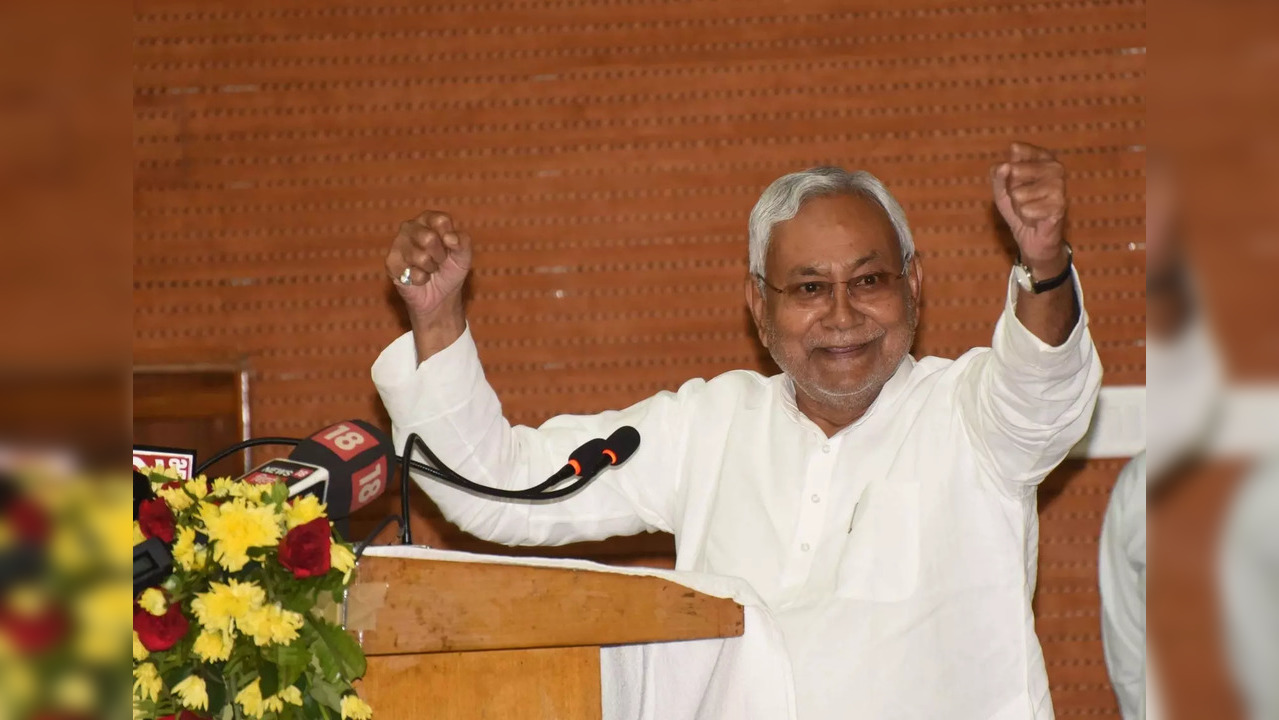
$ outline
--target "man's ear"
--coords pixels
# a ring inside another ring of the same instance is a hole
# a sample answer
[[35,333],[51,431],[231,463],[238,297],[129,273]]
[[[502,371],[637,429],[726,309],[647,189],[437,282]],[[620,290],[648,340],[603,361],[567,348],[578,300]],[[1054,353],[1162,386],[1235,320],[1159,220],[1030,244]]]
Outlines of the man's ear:
[[754,321],[760,343],[767,349],[765,328],[766,308],[766,300],[763,296],[758,280],[753,274],[748,273],[745,279],[745,299]]
[[911,266],[907,274],[907,280],[911,297],[917,307],[919,303],[922,289],[923,277],[922,261],[917,254],[912,254]]

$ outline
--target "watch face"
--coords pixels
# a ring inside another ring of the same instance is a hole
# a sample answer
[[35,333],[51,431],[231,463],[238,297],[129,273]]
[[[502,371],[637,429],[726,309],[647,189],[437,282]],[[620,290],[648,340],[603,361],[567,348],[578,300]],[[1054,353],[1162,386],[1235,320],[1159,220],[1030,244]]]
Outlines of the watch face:
[[1014,277],[1021,288],[1028,292],[1034,292],[1033,280],[1027,268],[1023,265],[1018,264],[1013,266]]

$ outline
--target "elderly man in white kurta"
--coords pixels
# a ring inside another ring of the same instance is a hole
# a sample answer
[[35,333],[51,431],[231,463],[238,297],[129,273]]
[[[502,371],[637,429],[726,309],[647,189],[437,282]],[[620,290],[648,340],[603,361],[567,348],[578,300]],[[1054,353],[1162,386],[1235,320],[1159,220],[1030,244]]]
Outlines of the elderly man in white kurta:
[[1048,151],[1019,142],[992,172],[995,204],[1011,230],[1019,250],[990,348],[975,348],[955,360],[911,357],[924,274],[904,212],[882,184],[870,174],[823,167],[782,177],[766,189],[749,218],[749,274],[743,288],[761,340],[784,373],[770,378],[747,370],[691,381],[616,412],[552,418],[539,428],[510,426],[484,374],[465,318],[461,288],[472,263],[472,242],[457,218],[433,210],[403,225],[387,256],[387,270],[408,308],[413,330],[388,346],[372,369],[398,441],[417,432],[452,469],[478,482],[506,488],[531,487],[559,468],[572,450],[625,424],[638,428],[644,440],[634,457],[562,503],[500,503],[420,480],[447,518],[479,537],[513,545],[560,544],[649,530],[675,534],[678,569],[737,576],[749,581],[782,626],[795,677],[800,718],[1049,718],[1054,716],[1031,608],[1037,557],[1036,487],[1086,431],[1102,374],[1063,231],[1066,205],[1063,168]]

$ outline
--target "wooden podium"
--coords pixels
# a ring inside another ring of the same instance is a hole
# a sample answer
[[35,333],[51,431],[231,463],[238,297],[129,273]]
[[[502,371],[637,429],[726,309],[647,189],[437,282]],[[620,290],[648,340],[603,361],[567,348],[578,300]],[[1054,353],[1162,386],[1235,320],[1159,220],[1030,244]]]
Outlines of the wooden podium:
[[739,636],[744,630],[743,608],[731,600],[705,595],[662,578],[573,569],[383,557],[363,557],[345,607],[346,627],[361,644],[369,661],[365,677],[356,688],[380,718],[428,717],[437,720],[488,718],[597,719],[601,717],[599,650],[600,646]]

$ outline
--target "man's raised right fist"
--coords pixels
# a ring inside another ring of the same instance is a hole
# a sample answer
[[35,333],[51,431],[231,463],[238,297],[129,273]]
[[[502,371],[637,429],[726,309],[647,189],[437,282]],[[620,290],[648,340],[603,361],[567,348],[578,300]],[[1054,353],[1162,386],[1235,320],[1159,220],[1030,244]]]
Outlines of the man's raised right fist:
[[431,315],[444,306],[460,301],[462,288],[472,263],[472,243],[468,234],[457,229],[453,220],[448,214],[437,211],[428,211],[414,219],[404,222],[392,244],[386,260],[387,272],[412,315],[421,316]]

